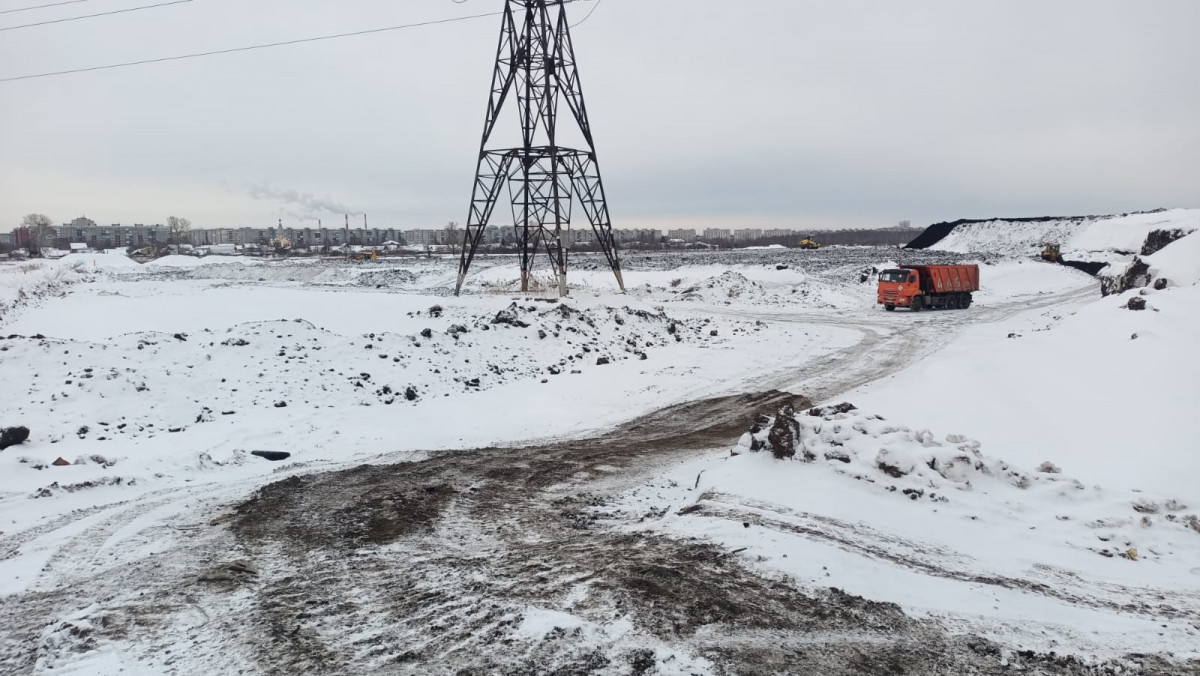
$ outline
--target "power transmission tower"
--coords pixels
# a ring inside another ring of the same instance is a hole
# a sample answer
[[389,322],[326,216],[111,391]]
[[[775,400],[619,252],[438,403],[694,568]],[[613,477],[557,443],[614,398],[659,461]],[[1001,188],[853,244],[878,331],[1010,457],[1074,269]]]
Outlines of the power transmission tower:
[[[576,195],[623,292],[624,288],[619,259],[580,81],[572,39],[564,5],[572,0],[506,0],[489,103],[482,138],[479,160],[461,253],[456,295],[460,293],[466,275],[506,185],[520,254],[522,291],[529,291],[529,278],[540,249],[544,249],[557,273],[560,295],[567,295],[566,276],[569,242],[564,242],[570,228],[573,199]],[[517,105],[523,144],[519,148],[489,149],[489,143],[506,102]],[[579,149],[558,145],[559,101],[566,101],[570,121],[577,125],[587,148]]]

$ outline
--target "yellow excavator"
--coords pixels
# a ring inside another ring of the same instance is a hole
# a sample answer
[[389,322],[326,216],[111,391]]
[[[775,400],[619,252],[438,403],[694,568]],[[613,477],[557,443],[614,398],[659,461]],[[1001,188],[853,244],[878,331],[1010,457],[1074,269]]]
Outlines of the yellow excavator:
[[811,250],[816,250],[820,248],[820,244],[811,237],[813,236],[810,235],[799,242],[798,246],[802,249]]
[[1041,259],[1045,261],[1058,263],[1062,261],[1062,255],[1060,249],[1060,244],[1056,242],[1049,242],[1045,244],[1040,255]]

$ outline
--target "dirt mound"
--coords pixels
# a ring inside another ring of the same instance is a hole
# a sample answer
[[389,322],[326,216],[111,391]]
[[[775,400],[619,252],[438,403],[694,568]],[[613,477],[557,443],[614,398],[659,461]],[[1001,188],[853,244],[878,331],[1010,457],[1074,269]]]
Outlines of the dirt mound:
[[19,426],[0,429],[0,451],[10,447],[24,443],[29,438],[30,430],[26,427]]
[[377,288],[410,287],[414,285],[419,278],[411,271],[399,269],[386,269],[382,270],[365,272],[357,276],[354,281],[357,285]]
[[938,491],[984,481],[998,481],[1022,488],[1038,483],[1060,482],[1067,486],[1075,486],[1073,480],[1050,474],[1034,476],[981,453],[979,443],[954,434],[940,440],[925,430],[916,430],[889,423],[879,416],[864,413],[848,402],[836,405],[810,409],[806,414],[798,414],[784,407],[776,416],[762,416],[733,449],[733,454],[774,448],[775,443],[766,438],[766,430],[774,430],[784,424],[797,441],[794,452],[807,461],[816,461],[830,466],[836,470],[886,486],[890,492],[900,492],[915,500],[926,497],[938,501]]
[[1133,260],[1123,273],[1109,277],[1101,277],[1101,292],[1104,297],[1122,293],[1131,289],[1144,287],[1150,284],[1152,280],[1149,265],[1139,257],[1135,256]]
[[[388,543],[404,536],[423,532],[431,528],[456,491],[443,483],[413,486],[390,481],[387,476],[371,465],[323,475],[295,476],[264,487],[248,500],[236,508],[235,531],[254,539],[279,539],[291,546],[312,547],[335,542],[338,546]],[[347,496],[346,502],[329,510],[330,493]]]
[[1095,262],[1073,261],[1061,259],[1060,264],[1077,269],[1093,276],[1098,276],[1101,271],[1110,265],[1106,262]]
[[727,271],[719,275],[707,279],[680,291],[678,299],[684,301],[699,301],[731,304],[735,301],[741,302],[762,300],[767,294],[762,285],[737,272]]
[[1155,230],[1149,233],[1141,250],[1140,254],[1143,256],[1148,256],[1153,254],[1185,236],[1188,233],[1181,229],[1173,229],[1171,230]]

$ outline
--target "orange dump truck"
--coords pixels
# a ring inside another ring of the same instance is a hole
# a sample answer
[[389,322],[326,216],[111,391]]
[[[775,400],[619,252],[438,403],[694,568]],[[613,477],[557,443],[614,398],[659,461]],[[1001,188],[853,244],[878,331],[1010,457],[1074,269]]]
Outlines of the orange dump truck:
[[972,301],[972,293],[979,290],[979,265],[915,265],[883,270],[879,275],[877,303],[884,306],[885,310],[891,311],[898,307],[908,307],[914,312],[929,308],[962,309],[969,307]]

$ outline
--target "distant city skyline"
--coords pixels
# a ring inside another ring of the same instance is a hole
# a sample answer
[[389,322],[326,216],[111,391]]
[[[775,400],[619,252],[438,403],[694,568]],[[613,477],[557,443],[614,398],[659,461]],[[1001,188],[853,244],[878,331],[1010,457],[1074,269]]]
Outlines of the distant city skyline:
[[[404,227],[371,221],[369,214],[351,215],[310,221],[304,220],[289,221],[289,219],[276,217],[267,223],[252,223],[244,220],[233,224],[205,224],[192,222],[195,229],[267,228],[276,227],[297,229],[312,228],[342,229],[346,227],[353,229],[388,229],[392,230],[441,229],[452,221],[409,227]],[[742,229],[757,229],[761,231],[786,230],[798,232],[843,229],[835,226],[819,226],[792,228],[776,228],[755,224],[725,222],[718,225],[699,225],[690,221],[666,227],[626,225],[613,227],[622,230],[637,230],[656,229],[664,232],[681,229],[692,229],[698,232],[715,229],[737,230]],[[96,219],[84,213],[61,221],[52,214],[42,212],[29,212],[47,215],[57,227],[75,226],[80,227],[120,227],[164,225],[167,216],[155,219],[141,218],[123,221],[102,218]],[[905,220],[895,222],[863,226],[855,229],[876,229],[896,227],[918,227]],[[7,232],[20,226],[20,219],[10,225],[0,223],[0,231]],[[586,221],[572,225],[573,230],[591,230]],[[511,223],[497,221],[491,225],[502,227],[511,227]],[[181,213],[172,215],[190,219],[189,214]],[[461,228],[463,222],[453,221]]]

